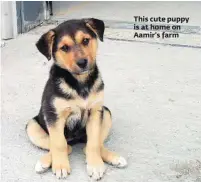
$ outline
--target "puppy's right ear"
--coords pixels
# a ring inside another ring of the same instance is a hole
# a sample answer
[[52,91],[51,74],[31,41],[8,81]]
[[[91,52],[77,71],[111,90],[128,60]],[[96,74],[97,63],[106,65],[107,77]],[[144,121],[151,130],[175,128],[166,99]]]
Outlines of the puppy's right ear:
[[49,31],[41,36],[41,37],[36,44],[36,46],[41,53],[49,60],[51,59],[52,53],[52,47],[55,35],[55,32],[52,30]]

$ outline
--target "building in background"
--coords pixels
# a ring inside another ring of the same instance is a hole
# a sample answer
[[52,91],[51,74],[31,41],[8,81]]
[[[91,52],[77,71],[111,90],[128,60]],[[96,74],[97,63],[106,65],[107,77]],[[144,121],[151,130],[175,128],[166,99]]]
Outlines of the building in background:
[[39,25],[45,20],[49,19],[52,12],[49,10],[51,10],[50,6],[52,2],[42,1],[1,1],[1,40],[14,38],[19,34],[24,33],[30,30]]

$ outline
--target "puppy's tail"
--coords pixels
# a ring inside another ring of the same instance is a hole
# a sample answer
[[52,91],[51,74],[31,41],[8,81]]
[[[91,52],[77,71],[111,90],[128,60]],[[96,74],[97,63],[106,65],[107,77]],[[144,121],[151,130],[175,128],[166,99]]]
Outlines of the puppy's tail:
[[50,141],[49,136],[44,130],[38,123],[36,120],[37,117],[36,117],[33,119],[29,120],[26,126],[26,131],[29,138],[32,143],[36,146],[43,149],[49,150],[50,148]]

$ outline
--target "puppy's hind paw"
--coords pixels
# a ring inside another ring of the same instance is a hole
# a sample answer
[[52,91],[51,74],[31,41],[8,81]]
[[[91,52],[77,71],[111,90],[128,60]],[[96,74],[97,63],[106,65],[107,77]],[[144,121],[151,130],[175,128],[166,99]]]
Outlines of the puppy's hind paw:
[[51,154],[49,151],[48,153],[44,154],[37,162],[35,166],[35,171],[38,173],[43,173],[47,171],[51,166],[52,163]]
[[89,176],[89,178],[90,176],[92,180],[96,181],[100,180],[103,176],[106,170],[106,168],[104,164],[103,165],[94,167],[94,166],[87,165],[87,172]]
[[40,173],[38,174],[46,172],[50,167],[49,163],[47,166],[47,164],[43,164],[40,160],[38,161],[37,162],[35,166],[35,169],[36,173]]
[[116,158],[112,161],[111,160],[111,164],[116,167],[121,168],[123,168],[127,166],[127,162],[125,158],[121,156]]

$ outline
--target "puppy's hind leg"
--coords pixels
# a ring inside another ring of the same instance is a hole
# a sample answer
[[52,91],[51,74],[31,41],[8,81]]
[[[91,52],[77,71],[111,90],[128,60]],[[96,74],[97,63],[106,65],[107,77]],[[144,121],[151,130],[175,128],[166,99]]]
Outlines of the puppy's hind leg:
[[[38,147],[42,149],[49,150],[50,148],[50,141],[49,136],[38,123],[36,120],[38,118],[36,115],[36,117],[28,122],[26,126],[26,131],[29,139],[32,143],[33,144]],[[35,167],[35,171],[38,173],[42,173],[46,171],[50,168],[52,161],[51,162],[51,157],[50,152],[48,152],[40,158],[40,159],[37,163]]]
[[110,112],[108,108],[104,106],[103,109],[103,117],[101,131],[100,142],[101,140],[101,156],[103,160],[104,161],[117,167],[121,168],[126,166],[127,165],[127,161],[121,156],[120,156],[116,153],[109,150],[104,146],[104,142],[106,138],[107,138],[112,125],[111,113]]
[[50,143],[49,143],[50,141],[49,136],[38,123],[35,118],[37,118],[36,116],[33,120],[32,118],[30,121],[29,120],[26,126],[26,131],[30,141],[36,146],[42,149],[49,150],[50,148]]

